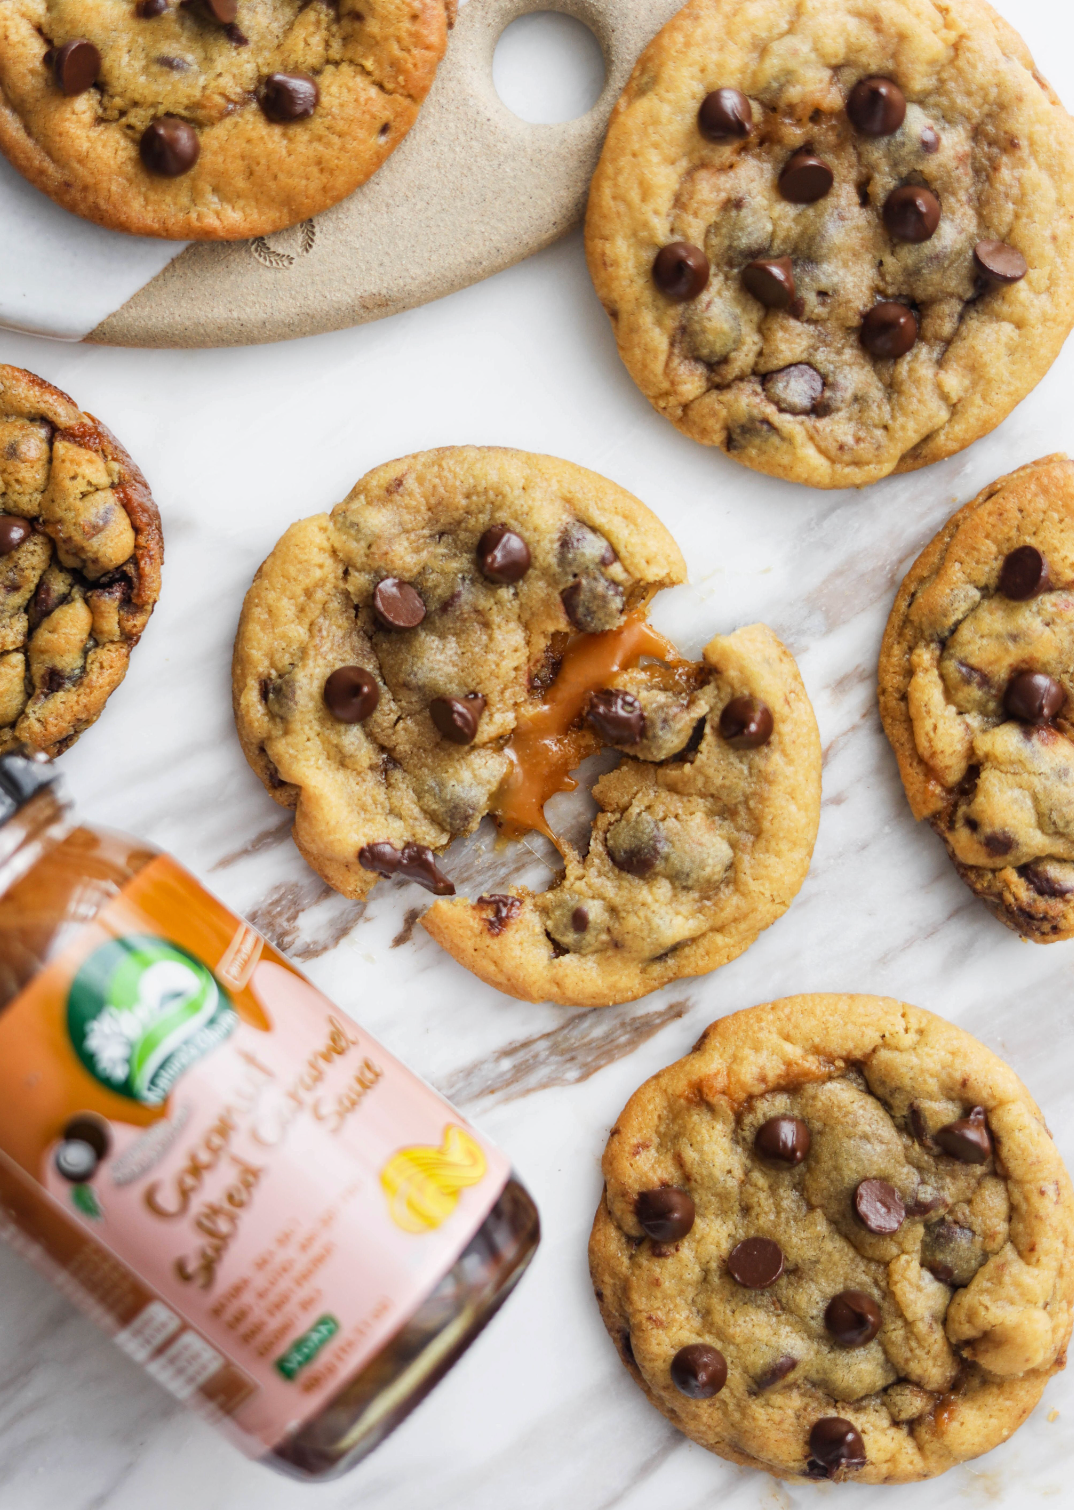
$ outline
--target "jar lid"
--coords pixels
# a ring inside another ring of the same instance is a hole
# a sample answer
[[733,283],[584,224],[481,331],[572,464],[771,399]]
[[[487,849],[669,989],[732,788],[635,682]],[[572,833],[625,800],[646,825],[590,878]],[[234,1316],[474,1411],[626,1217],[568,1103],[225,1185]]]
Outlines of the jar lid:
[[54,784],[59,778],[59,774],[47,757],[41,754],[26,754],[13,752],[0,756],[0,824],[5,823],[40,791]]

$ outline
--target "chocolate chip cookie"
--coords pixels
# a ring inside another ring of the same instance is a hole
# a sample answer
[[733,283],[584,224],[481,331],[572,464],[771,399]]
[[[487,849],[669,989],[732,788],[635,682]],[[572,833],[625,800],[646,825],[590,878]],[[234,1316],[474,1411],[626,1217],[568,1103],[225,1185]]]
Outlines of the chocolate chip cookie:
[[147,623],[159,593],[163,546],[159,515],[144,478],[124,449],[96,418],[80,411],[67,395],[27,371],[0,364],[0,752],[22,745],[54,756],[68,747],[100,714],[109,695],[124,678],[131,652]]
[[804,8],[788,0],[759,8],[739,0],[691,0],[644,51],[614,112],[589,199],[585,243],[595,287],[615,327],[620,354],[643,393],[685,433],[760,471],[817,487],[859,485],[947,457],[995,427],[1048,371],[1074,319],[1074,126],[1017,35],[989,6],[970,0],[923,8],[909,0],[878,0],[866,22],[852,0]]
[[606,1184],[590,1240],[590,1266],[602,1317],[629,1371],[655,1406],[688,1436],[726,1459],[789,1479],[889,1483],[926,1479],[999,1445],[1025,1419],[1065,1360],[1074,1300],[1074,1191],[1039,1111],[1014,1073],[978,1041],[934,1015],[883,997],[819,995],[788,998],[714,1022],[687,1056],[653,1077],[634,1094],[612,1130],[602,1163]]
[[112,229],[174,239],[233,239],[265,234],[306,219],[344,198],[371,176],[407,134],[432,83],[456,9],[451,0],[188,0],[4,0],[0,5],[0,149],[28,179],[66,208]]
[[960,875],[1003,923],[1039,943],[1074,937],[1074,588],[1074,463],[1058,454],[1028,465],[990,485],[952,516],[914,564],[901,585],[886,628],[879,665],[879,707],[915,818],[927,818],[943,840]]
[[807,870],[819,817],[819,746],[814,717],[791,656],[762,625],[713,642],[699,665],[685,661],[644,620],[653,593],[685,578],[683,559],[667,531],[640,502],[603,478],[562,461],[505,450],[460,447],[409,457],[372,471],[333,512],[291,526],[262,567],[246,598],[236,642],[233,681],[237,727],[248,759],[278,803],[296,808],[294,839],[309,863],[337,890],[360,899],[383,875],[415,881],[439,898],[454,895],[440,852],[491,813],[509,838],[538,828],[554,839],[542,812],[549,796],[574,786],[569,772],[604,746],[624,757],[593,789],[602,809],[585,859],[559,839],[567,868],[561,883],[540,896],[521,889],[435,904],[422,920],[434,938],[477,974],[515,996],[594,1006],[629,999],[676,977],[708,970],[738,954],[790,904]]

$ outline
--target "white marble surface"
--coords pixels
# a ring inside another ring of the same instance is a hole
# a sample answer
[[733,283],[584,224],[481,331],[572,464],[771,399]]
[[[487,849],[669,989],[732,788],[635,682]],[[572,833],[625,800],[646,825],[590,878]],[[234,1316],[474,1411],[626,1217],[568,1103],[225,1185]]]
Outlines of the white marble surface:
[[[31,367],[69,391],[115,429],[146,471],[164,516],[167,550],[163,600],[106,715],[63,760],[71,787],[89,818],[129,829],[173,851],[229,903],[255,917],[332,997],[464,1107],[509,1151],[543,1211],[545,1241],[521,1289],[452,1375],[365,1466],[326,1489],[297,1487],[248,1462],[149,1383],[18,1258],[0,1250],[0,1507],[11,1510],[455,1510],[617,1510],[808,1507],[1044,1507],[1073,1503],[1074,1375],[1054,1381],[1033,1418],[1006,1447],[921,1489],[790,1487],[722,1463],[678,1436],[635,1390],[605,1336],[588,1286],[584,1244],[600,1187],[598,1161],[609,1126],[637,1083],[684,1052],[713,1017],[794,991],[849,990],[895,994],[960,1022],[1013,1063],[1042,1104],[1061,1149],[1074,1168],[1074,944],[1027,945],[990,918],[956,878],[936,837],[912,823],[876,713],[873,680],[878,643],[897,580],[948,512],[1001,472],[1068,444],[1074,345],[1001,429],[949,463],[857,493],[815,493],[758,477],[679,436],[650,410],[621,369],[574,236],[533,260],[440,303],[370,326],[279,347],[217,352],[122,352],[0,334],[0,359]],[[245,765],[231,727],[227,660],[241,598],[255,568],[289,521],[335,503],[370,465],[414,449],[463,441],[502,443],[560,455],[602,471],[642,497],[670,527],[686,553],[691,583],[658,600],[654,619],[686,649],[758,617],[792,645],[816,708],[826,754],[822,824],[812,871],[793,909],[732,966],[632,1005],[589,1014],[517,1003],[476,982],[418,929],[392,947],[426,892],[383,884],[365,910],[327,894],[286,839],[286,820]],[[1045,5],[1027,6],[1029,40],[1052,63]]]

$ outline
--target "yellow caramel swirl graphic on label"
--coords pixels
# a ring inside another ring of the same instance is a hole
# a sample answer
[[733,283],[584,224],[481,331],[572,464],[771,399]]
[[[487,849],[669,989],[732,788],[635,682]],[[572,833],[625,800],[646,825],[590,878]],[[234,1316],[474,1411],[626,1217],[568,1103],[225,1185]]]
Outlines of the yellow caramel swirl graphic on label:
[[445,1127],[442,1146],[415,1146],[402,1149],[393,1154],[381,1172],[380,1178],[393,1222],[405,1232],[420,1233],[438,1228],[455,1211],[461,1190],[478,1184],[487,1171],[487,1160],[479,1144],[461,1127],[449,1124]]

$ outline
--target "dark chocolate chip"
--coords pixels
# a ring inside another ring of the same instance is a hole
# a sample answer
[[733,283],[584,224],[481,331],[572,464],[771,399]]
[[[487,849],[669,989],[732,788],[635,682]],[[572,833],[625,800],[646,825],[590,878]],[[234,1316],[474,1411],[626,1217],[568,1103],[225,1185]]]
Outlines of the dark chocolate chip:
[[1010,285],[1024,278],[1028,270],[1026,259],[1020,251],[1000,241],[982,240],[976,244],[973,256],[975,269],[986,281],[999,285]]
[[853,125],[865,135],[877,137],[893,134],[902,125],[906,111],[906,98],[897,84],[885,77],[871,76],[858,82],[851,91],[847,103],[847,114]]
[[90,1144],[80,1139],[70,1139],[60,1143],[54,1156],[54,1164],[60,1176],[74,1184],[82,1183],[92,1178],[97,1169],[99,1161],[96,1151]]
[[26,520],[16,516],[0,515],[0,556],[5,556],[12,553],[28,539],[33,532],[31,524]]
[[571,623],[582,632],[598,632],[612,628],[622,611],[626,595],[621,585],[604,576],[591,573],[575,580],[560,595],[564,610]]
[[621,819],[609,829],[605,837],[605,844],[608,855],[617,868],[639,879],[648,877],[666,852],[667,845],[661,828],[650,820],[648,826],[640,828]]
[[244,47],[249,45],[248,38],[234,22],[223,26],[224,33],[232,44],[239,47]]
[[476,553],[480,571],[489,580],[500,585],[511,585],[521,580],[531,566],[531,553],[523,538],[503,525],[493,525],[482,534],[477,546]]
[[702,135],[713,142],[725,142],[746,139],[752,130],[752,111],[748,98],[739,90],[727,87],[718,89],[705,96],[698,113],[698,126]]
[[89,1145],[94,1152],[98,1161],[104,1160],[111,1148],[111,1136],[106,1122],[101,1117],[91,1114],[80,1114],[68,1121],[63,1130],[63,1140],[68,1141],[77,1140]]
[[835,1341],[845,1348],[857,1348],[865,1345],[875,1337],[880,1329],[882,1321],[881,1311],[876,1301],[865,1292],[851,1289],[841,1292],[832,1298],[825,1311],[825,1326]]
[[631,1336],[629,1330],[623,1329],[620,1333],[620,1344],[624,1357],[629,1364],[636,1367],[636,1360],[633,1349]]
[[749,263],[742,271],[742,282],[747,291],[767,308],[788,309],[795,299],[795,284],[791,258],[786,256],[781,258],[757,259]]
[[861,1222],[870,1232],[880,1235],[890,1235],[898,1231],[905,1218],[905,1206],[898,1192],[886,1181],[870,1178],[859,1183],[854,1194],[854,1207]]
[[861,344],[872,355],[879,358],[898,358],[910,350],[916,342],[918,335],[918,322],[912,311],[903,304],[892,301],[880,301],[868,310],[863,319],[860,331]]
[[417,627],[426,615],[425,604],[417,590],[409,583],[394,577],[387,577],[377,584],[373,597],[373,612],[383,627],[390,630],[407,630]]
[[675,1355],[670,1366],[670,1374],[673,1383],[679,1392],[693,1399],[708,1399],[718,1394],[725,1384],[727,1376],[727,1363],[722,1353],[710,1346],[698,1343],[683,1347]]
[[574,931],[580,933],[585,932],[589,925],[589,914],[586,908],[582,906],[578,906],[574,908],[571,917],[571,924]]
[[635,1213],[640,1226],[652,1240],[663,1243],[675,1242],[686,1236],[692,1228],[695,1220],[695,1205],[688,1192],[674,1187],[666,1186],[638,1193],[635,1202]]
[[[993,855],[1002,856],[1010,853],[1016,842],[1014,836],[1004,830],[987,832],[982,839],[984,847]],[[970,826],[971,820],[967,820],[967,826]]]
[[413,881],[439,896],[455,894],[454,884],[439,870],[432,849],[411,841],[406,843],[400,851],[387,841],[364,845],[357,856],[362,867],[385,877],[398,875],[407,880]]
[[1062,879],[1042,869],[1039,865],[1031,863],[1018,868],[1018,873],[1039,896],[1057,898],[1065,897],[1074,893],[1074,881]]
[[811,1135],[809,1127],[802,1119],[786,1115],[781,1115],[769,1119],[760,1126],[754,1138],[754,1146],[757,1153],[766,1158],[793,1166],[800,1164],[808,1155],[811,1144]]
[[919,1106],[915,1103],[911,1103],[909,1110],[909,1117],[912,1134],[915,1140],[926,1146],[930,1140],[930,1136],[926,1120]]
[[937,152],[940,146],[940,138],[938,132],[931,124],[927,124],[921,130],[919,140],[922,150],[927,154],[931,155]]
[[138,16],[144,19],[154,19],[167,12],[169,0],[138,0],[135,9]]
[[328,710],[338,722],[351,724],[360,722],[371,716],[378,706],[380,695],[379,687],[373,675],[367,669],[354,665],[337,668],[326,680],[323,689],[323,699]]
[[485,920],[489,933],[495,936],[503,933],[507,926],[521,911],[522,903],[519,898],[504,894],[485,894],[477,898],[477,905],[488,910],[489,915]]
[[760,747],[767,743],[773,732],[773,719],[770,709],[760,700],[745,695],[730,699],[721,712],[718,727],[720,735],[733,749],[751,749]]
[[678,302],[685,302],[696,298],[704,289],[709,279],[710,267],[708,259],[702,249],[682,241],[672,243],[662,248],[653,263],[652,275],[657,287],[669,298]]
[[930,239],[938,227],[941,216],[941,208],[938,199],[929,189],[915,185],[903,185],[893,190],[885,202],[883,209],[883,217],[886,228],[893,239],[910,243],[920,243]]
[[763,381],[765,394],[782,412],[799,415],[813,412],[824,391],[824,381],[820,374],[810,363],[796,363],[765,375]]
[[778,1244],[769,1238],[753,1237],[740,1242],[732,1249],[727,1261],[729,1271],[734,1279],[745,1287],[758,1290],[768,1288],[781,1277],[784,1267],[784,1255]]
[[320,98],[319,87],[315,79],[307,75],[278,72],[265,77],[259,97],[259,102],[263,112],[268,119],[278,123],[284,123],[305,119],[313,115]]
[[237,19],[238,7],[237,0],[204,0],[206,7],[214,19],[218,22],[225,25],[233,22]]
[[200,151],[200,143],[195,129],[187,122],[173,115],[165,115],[151,122],[141,136],[139,147],[141,161],[149,172],[161,177],[177,177],[186,173],[196,164]]
[[831,1417],[818,1420],[810,1431],[809,1448],[814,1460],[830,1471],[844,1467],[862,1467],[866,1459],[862,1437],[854,1424],[843,1418]]
[[998,587],[1001,594],[1014,601],[1023,601],[1031,599],[1046,590],[1049,580],[1047,564],[1041,552],[1035,546],[1023,545],[1008,553],[1001,568]]
[[68,97],[77,96],[92,87],[98,79],[102,61],[100,52],[93,43],[85,39],[75,39],[64,44],[55,52],[52,65],[56,81],[63,94]]
[[780,194],[787,201],[798,204],[808,204],[818,201],[829,193],[835,180],[832,171],[827,163],[805,148],[792,155],[780,173],[778,184]]
[[645,716],[640,703],[631,693],[617,689],[602,689],[591,693],[585,715],[586,720],[602,740],[611,745],[635,745],[645,737],[646,725]]
[[1047,673],[1026,671],[1017,674],[1008,682],[1003,701],[1005,711],[1010,717],[1029,724],[1041,725],[1052,721],[1065,705],[1067,698],[1064,688]]
[[982,1107],[975,1107],[966,1118],[957,1120],[939,1129],[934,1135],[935,1142],[948,1155],[968,1164],[983,1164],[992,1154],[992,1140],[987,1124],[986,1113]]
[[922,1241],[920,1259],[921,1265],[943,1283],[958,1287],[968,1285],[987,1257],[977,1235],[972,1229],[950,1220],[945,1219],[926,1227]]
[[435,726],[443,738],[457,745],[470,745],[476,736],[480,719],[486,705],[485,697],[472,693],[464,699],[445,697],[433,699],[429,705],[429,712]]
[[782,1355],[771,1364],[769,1368],[764,1371],[756,1381],[757,1388],[762,1391],[771,1387],[789,1375],[797,1366],[799,1360],[791,1355]]

